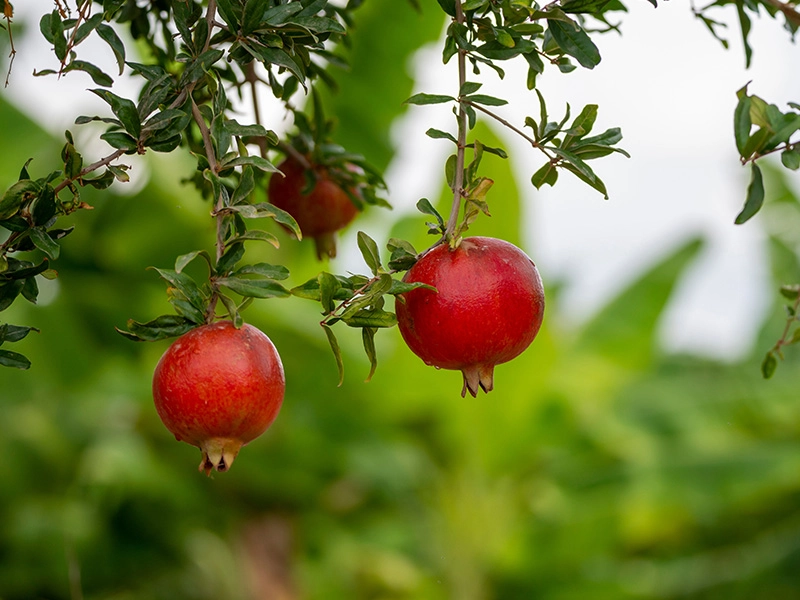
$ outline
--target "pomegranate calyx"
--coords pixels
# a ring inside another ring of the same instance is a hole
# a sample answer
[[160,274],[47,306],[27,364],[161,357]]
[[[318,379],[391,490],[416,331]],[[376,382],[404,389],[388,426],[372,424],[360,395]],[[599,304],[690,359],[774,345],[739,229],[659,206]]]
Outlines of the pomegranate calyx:
[[326,232],[315,236],[314,239],[317,259],[322,260],[324,256],[331,258],[336,258],[337,248],[336,237],[334,232]]
[[223,472],[227,471],[231,466],[243,445],[241,441],[235,439],[225,438],[211,438],[202,442],[200,446],[202,453],[202,459],[198,470],[204,472],[209,477],[212,470]]
[[486,365],[473,365],[462,369],[463,381],[461,396],[465,397],[468,390],[473,397],[477,397],[478,389],[482,389],[486,393],[493,391],[493,375],[494,365],[488,364]]

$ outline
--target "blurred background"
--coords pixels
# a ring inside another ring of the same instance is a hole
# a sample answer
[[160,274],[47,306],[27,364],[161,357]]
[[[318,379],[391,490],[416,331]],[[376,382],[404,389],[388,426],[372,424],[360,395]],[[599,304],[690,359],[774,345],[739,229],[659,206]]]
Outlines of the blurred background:
[[[288,383],[282,414],[267,433],[244,449],[230,472],[206,478],[196,471],[200,451],[175,441],[157,419],[150,392],[152,369],[169,342],[135,345],[113,329],[169,312],[162,282],[147,266],[170,267],[176,256],[214,243],[209,208],[180,178],[191,176],[193,161],[178,154],[148,156],[134,163],[134,183],[83,198],[96,208],[70,218],[77,230],[63,242],[58,281],[44,282],[38,307],[19,300],[2,319],[41,329],[15,346],[34,362],[30,371],[0,371],[0,599],[440,600],[716,598],[750,600],[800,597],[800,353],[789,353],[772,380],[762,381],[758,363],[784,327],[777,286],[798,281],[799,181],[778,168],[767,169],[767,206],[745,227],[733,226],[748,181],[736,158],[731,126],[736,90],[752,78],[750,91],[780,105],[800,99],[796,47],[771,19],[754,23],[754,67],[746,72],[733,13],[726,52],[682,4],[636,2],[623,17],[623,35],[609,34],[598,41],[604,62],[592,72],[546,73],[539,83],[554,117],[589,103],[601,105],[597,130],[621,125],[631,157],[602,159],[595,167],[610,190],[610,201],[563,175],[555,188],[536,192],[527,181],[543,161],[491,123],[480,124],[476,133],[485,144],[506,146],[512,159],[485,159],[486,175],[497,181],[489,199],[494,217],[480,219],[471,232],[504,238],[523,247],[538,265],[549,297],[545,325],[529,351],[498,369],[492,394],[462,400],[460,373],[429,369],[404,346],[396,329],[378,333],[379,370],[369,384],[359,331],[339,331],[347,371],[341,388],[315,304],[299,299],[257,301],[244,317],[269,334],[281,353]],[[411,210],[422,195],[447,208],[442,172],[448,148],[423,136],[428,127],[448,128],[452,117],[431,107],[406,109],[401,102],[415,92],[452,93],[455,66],[442,67],[437,43],[445,23],[433,1],[419,15],[398,1],[364,3],[349,52],[352,69],[337,76],[342,89],[325,100],[339,123],[335,138],[386,170],[394,210],[372,209],[348,229],[335,264],[319,265],[310,243],[295,243],[281,232],[282,249],[248,248],[261,260],[289,265],[295,286],[325,269],[364,272],[353,238],[359,228],[381,242],[395,235],[426,248],[425,219]],[[35,177],[56,169],[65,127],[73,130],[87,157],[107,151],[89,143],[98,131],[71,125],[76,115],[102,112],[79,73],[57,80],[31,77],[32,70],[53,67],[35,21],[50,2],[15,3],[17,57],[8,87],[0,95],[0,189],[12,184],[28,157]],[[504,83],[486,80],[499,94],[516,98],[505,115],[516,123],[539,107],[511,68]]]

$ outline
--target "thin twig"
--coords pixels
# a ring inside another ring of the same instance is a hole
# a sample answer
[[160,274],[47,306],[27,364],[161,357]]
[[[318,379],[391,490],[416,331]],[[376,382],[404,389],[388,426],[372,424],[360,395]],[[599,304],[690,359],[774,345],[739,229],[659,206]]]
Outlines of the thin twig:
[[12,23],[11,18],[13,15],[13,9],[11,6],[10,2],[6,1],[5,8],[5,12],[4,16],[7,24],[6,28],[7,28],[10,46],[9,63],[5,81],[5,87],[8,87],[10,80],[11,73],[16,53],[16,50],[14,44],[11,25]]
[[66,178],[55,187],[53,192],[57,193],[75,181],[79,180],[86,175],[104,166],[108,165],[124,154],[124,150],[116,150],[115,152],[83,168],[77,176],[72,178]]
[[466,99],[463,102],[473,108],[485,114],[503,125],[526,140],[533,147],[544,153],[550,160],[556,159],[548,153],[545,147],[538,142],[523,131],[516,127],[505,119],[481,105]]

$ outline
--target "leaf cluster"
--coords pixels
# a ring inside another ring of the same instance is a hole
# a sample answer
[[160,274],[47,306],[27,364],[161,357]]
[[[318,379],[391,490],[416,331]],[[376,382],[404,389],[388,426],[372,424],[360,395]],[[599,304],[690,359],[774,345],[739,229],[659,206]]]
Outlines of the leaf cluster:
[[344,370],[341,351],[332,327],[339,321],[350,327],[361,329],[363,346],[371,366],[367,381],[372,377],[377,367],[377,358],[374,339],[378,329],[394,327],[398,323],[395,314],[385,309],[385,297],[389,295],[394,297],[419,287],[431,287],[420,283],[407,283],[394,277],[398,272],[408,270],[417,261],[417,252],[408,241],[393,238],[386,242],[390,257],[386,267],[384,267],[377,243],[363,231],[359,231],[357,237],[359,250],[372,276],[358,275],[342,276],[323,271],[318,276],[290,290],[292,295],[321,303],[323,319],[320,321],[334,355],[339,373],[339,385],[343,382]]
[[735,224],[743,224],[759,212],[764,202],[765,192],[762,173],[757,161],[763,157],[775,153],[780,153],[782,165],[789,170],[800,170],[800,104],[789,102],[789,107],[794,110],[782,111],[777,105],[768,103],[760,97],[748,93],[749,84],[737,91],[738,101],[734,116],[734,132],[737,149],[743,164],[751,163],[751,181],[748,187],[745,205],[735,220]]

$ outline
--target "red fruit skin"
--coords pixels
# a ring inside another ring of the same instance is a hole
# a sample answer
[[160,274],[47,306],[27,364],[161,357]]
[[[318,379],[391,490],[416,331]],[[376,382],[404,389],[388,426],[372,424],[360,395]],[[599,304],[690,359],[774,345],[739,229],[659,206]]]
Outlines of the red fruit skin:
[[336,257],[336,247],[334,233],[349,224],[358,213],[358,209],[343,189],[328,178],[322,169],[316,168],[317,183],[310,193],[306,195],[301,194],[305,186],[305,168],[293,158],[288,158],[278,166],[285,176],[275,173],[270,179],[268,187],[268,198],[271,203],[292,215],[297,222],[304,237],[310,237],[315,239],[318,259],[325,255]]
[[240,448],[262,434],[277,417],[284,398],[285,380],[281,360],[272,342],[263,332],[247,323],[237,330],[230,321],[221,321],[194,329],[180,337],[166,351],[157,364],[153,380],[153,396],[156,409],[163,423],[177,439],[199,447],[204,455],[199,469],[209,474],[212,469],[223,471],[229,469]]
[[522,352],[534,341],[543,320],[545,301],[542,281],[534,264],[524,252],[512,244],[498,239],[482,237],[464,238],[454,251],[445,242],[430,250],[405,274],[404,282],[421,282],[435,287],[437,292],[422,287],[402,294],[395,306],[400,332],[408,347],[427,364],[444,369],[461,370],[464,375],[463,397],[468,390],[475,397],[479,386],[487,392],[493,388],[493,366],[512,360]]

